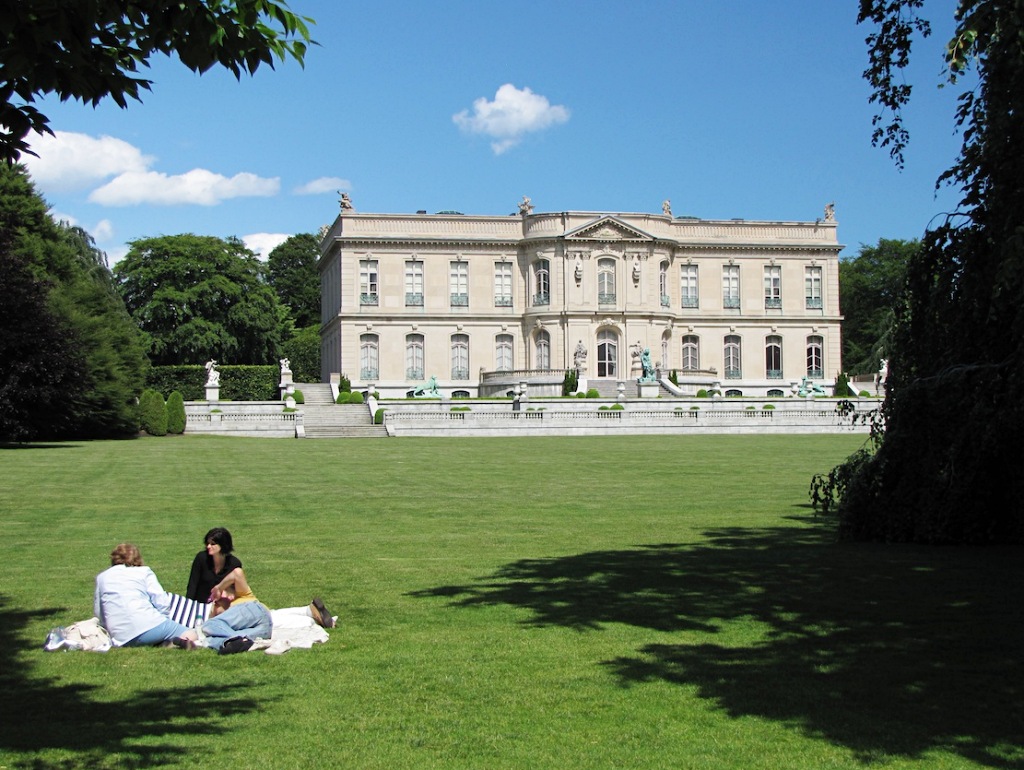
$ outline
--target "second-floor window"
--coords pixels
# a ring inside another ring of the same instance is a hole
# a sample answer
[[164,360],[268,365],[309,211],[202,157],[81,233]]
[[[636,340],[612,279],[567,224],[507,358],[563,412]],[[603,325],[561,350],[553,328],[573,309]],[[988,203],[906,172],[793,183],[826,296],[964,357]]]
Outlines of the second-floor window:
[[423,262],[418,260],[414,260],[405,262],[405,302],[406,306],[423,306]]
[[550,304],[550,261],[541,259],[534,264],[534,299],[533,304],[536,306]]
[[663,262],[660,264],[659,275],[659,283],[661,302],[662,307],[670,307],[670,301],[668,285],[668,262]]
[[736,309],[740,308],[740,273],[738,265],[725,265],[723,268],[722,278],[723,282],[723,308]]
[[360,261],[360,305],[378,305],[378,291],[379,287],[378,280],[378,261],[370,259],[365,259]]
[[764,267],[764,304],[766,309],[780,309],[782,306],[781,291],[781,266],[772,265]]
[[805,305],[806,309],[823,309],[822,294],[822,271],[820,267],[813,266],[805,268]]
[[697,265],[688,264],[681,266],[680,282],[681,296],[681,306],[685,309],[687,308],[694,309],[699,307],[698,283],[698,269]]
[[494,266],[494,303],[496,307],[512,307],[512,265],[508,262],[496,262]]
[[598,304],[616,304],[615,260],[611,259],[602,259],[598,261]]
[[468,290],[468,262],[459,260],[450,263],[450,283],[451,307],[468,307],[469,303]]

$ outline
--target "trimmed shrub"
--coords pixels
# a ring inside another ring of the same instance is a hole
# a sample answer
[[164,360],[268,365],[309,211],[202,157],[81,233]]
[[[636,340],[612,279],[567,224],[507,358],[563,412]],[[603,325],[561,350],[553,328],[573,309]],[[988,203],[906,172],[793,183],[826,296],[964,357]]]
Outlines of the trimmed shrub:
[[172,391],[169,396],[166,403],[167,421],[167,432],[176,435],[180,435],[184,433],[186,426],[186,415],[184,405],[184,399],[181,391]]
[[678,386],[678,377],[677,372],[674,368],[669,375],[669,379],[674,385]]
[[301,390],[295,389],[292,395],[296,404],[304,404],[304,396]]
[[600,398],[600,394],[598,390],[594,388],[591,388],[586,391],[586,398]]
[[766,411],[770,411],[775,409],[775,406],[772,404],[765,404],[762,408],[762,410]]
[[349,378],[345,375],[341,373],[339,381],[339,392],[351,392],[351,383]]
[[140,397],[139,406],[140,425],[145,432],[153,436],[163,436],[167,434],[168,421],[167,412],[163,396],[158,392],[152,389],[146,389]]
[[624,410],[624,406],[620,403],[616,403],[611,406],[610,409],[615,411],[619,411]]
[[855,395],[853,391],[850,387],[848,378],[845,373],[839,373],[836,378],[833,394],[836,397],[847,397]]
[[697,391],[696,396],[699,398],[705,398],[709,397],[709,392],[705,389],[702,388]]
[[347,394],[347,403],[354,404],[364,404],[364,399],[362,393],[357,391],[352,391]]
[[587,397],[587,393],[579,392],[576,394],[576,398],[581,398],[579,399],[585,398]]
[[866,390],[863,390],[859,391],[858,396],[863,397],[869,397],[872,395]]
[[379,408],[375,411],[373,421],[375,425],[379,425],[383,424],[384,418],[385,408]]

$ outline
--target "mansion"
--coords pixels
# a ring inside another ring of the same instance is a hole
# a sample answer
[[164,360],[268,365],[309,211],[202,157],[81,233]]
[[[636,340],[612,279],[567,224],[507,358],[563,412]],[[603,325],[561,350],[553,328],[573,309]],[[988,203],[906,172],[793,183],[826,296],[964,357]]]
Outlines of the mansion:
[[821,219],[809,221],[710,220],[673,216],[667,200],[661,213],[535,212],[525,197],[516,215],[487,216],[456,213],[377,214],[356,212],[344,195],[341,213],[322,237],[320,265],[322,312],[322,380],[344,374],[356,390],[376,389],[383,397],[404,397],[433,378],[443,397],[505,396],[524,383],[534,395],[559,395],[566,370],[577,369],[581,389],[637,379],[643,350],[663,382],[674,370],[680,396],[715,389],[726,395],[777,397],[794,394],[804,378],[829,387],[841,368],[837,227],[830,204]]

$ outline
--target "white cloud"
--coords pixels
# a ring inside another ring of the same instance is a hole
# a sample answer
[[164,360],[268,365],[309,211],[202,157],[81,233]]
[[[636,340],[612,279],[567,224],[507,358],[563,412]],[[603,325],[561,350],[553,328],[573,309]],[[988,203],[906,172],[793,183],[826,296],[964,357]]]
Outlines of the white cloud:
[[290,237],[292,237],[288,234],[272,233],[256,233],[242,236],[242,240],[246,247],[256,253],[261,259],[265,261],[271,251]]
[[320,177],[297,187],[292,191],[296,195],[313,195],[337,191],[340,190],[351,191],[352,187],[350,181],[342,178],[334,177]]
[[122,140],[105,135],[98,138],[79,133],[56,131],[54,135],[39,135],[30,144],[39,157],[24,155],[22,159],[36,184],[44,190],[56,191],[82,189],[102,180],[122,173],[144,171],[154,162],[154,157],[145,155],[136,147]]
[[194,169],[184,174],[170,175],[153,171],[134,171],[121,174],[106,184],[94,190],[87,198],[90,202],[113,206],[123,206],[143,204],[166,205],[191,204],[209,206],[214,206],[225,200],[240,197],[269,197],[277,194],[280,189],[280,178],[263,178],[248,172],[241,173],[229,178],[204,169]]
[[571,112],[562,105],[551,105],[546,97],[532,92],[529,88],[517,89],[514,85],[507,83],[498,88],[494,100],[490,101],[483,97],[474,100],[472,115],[467,109],[453,115],[453,121],[465,132],[485,135],[497,140],[490,144],[495,154],[501,154],[519,143],[525,134],[542,130],[568,121]]
[[102,219],[89,231],[98,243],[110,242],[114,235],[114,227],[112,222],[108,219]]

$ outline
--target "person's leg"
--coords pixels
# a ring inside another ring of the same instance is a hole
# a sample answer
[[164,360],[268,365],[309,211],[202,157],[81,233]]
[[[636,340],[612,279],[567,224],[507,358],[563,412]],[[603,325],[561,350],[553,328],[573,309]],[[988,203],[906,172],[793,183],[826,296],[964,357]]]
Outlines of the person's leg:
[[261,602],[245,602],[241,604],[232,605],[228,610],[202,625],[202,632],[211,648],[218,650],[228,638],[236,636],[245,636],[251,639],[261,638],[270,639],[273,625],[269,610]]
[[139,635],[125,644],[124,646],[150,646],[155,645],[178,638],[187,636],[191,630],[186,626],[169,619],[157,626]]

